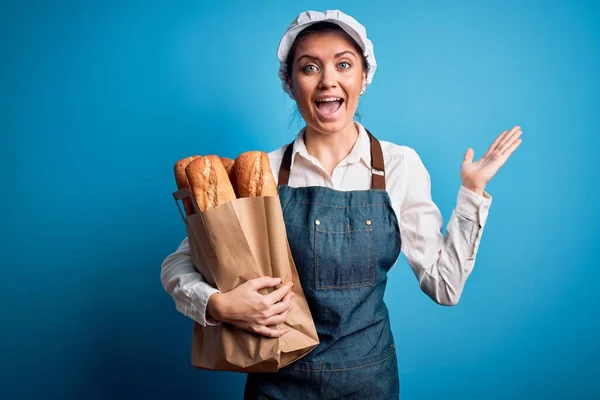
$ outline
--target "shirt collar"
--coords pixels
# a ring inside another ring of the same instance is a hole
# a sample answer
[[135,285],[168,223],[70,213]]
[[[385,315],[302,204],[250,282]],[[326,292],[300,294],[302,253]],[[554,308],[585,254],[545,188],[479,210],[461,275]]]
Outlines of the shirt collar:
[[[370,167],[371,163],[371,149],[369,137],[364,127],[359,123],[355,121],[354,124],[358,129],[359,135],[357,140],[351,151],[345,159],[348,164],[357,162],[361,160],[365,163],[365,165]],[[302,128],[294,140],[290,169],[293,167],[297,154],[311,161],[315,159],[308,153],[305,145],[304,138],[305,128]]]

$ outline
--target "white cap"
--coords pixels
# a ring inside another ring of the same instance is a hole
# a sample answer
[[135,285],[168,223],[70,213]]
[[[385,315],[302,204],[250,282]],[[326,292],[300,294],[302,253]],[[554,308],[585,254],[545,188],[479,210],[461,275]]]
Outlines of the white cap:
[[333,23],[341,27],[360,46],[367,61],[368,67],[366,86],[370,84],[377,66],[372,43],[367,37],[365,27],[350,16],[338,10],[328,10],[324,12],[312,11],[308,10],[298,15],[295,19],[288,27],[280,42],[277,52],[277,56],[280,62],[279,76],[282,81],[282,86],[285,92],[293,99],[294,99],[291,89],[286,81],[287,57],[293,43],[296,37],[302,30],[311,25],[320,22],[328,22]]

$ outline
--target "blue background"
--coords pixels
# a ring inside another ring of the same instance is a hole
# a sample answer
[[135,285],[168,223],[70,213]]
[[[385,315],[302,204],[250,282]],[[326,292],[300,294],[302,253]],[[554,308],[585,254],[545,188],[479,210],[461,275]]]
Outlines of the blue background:
[[175,188],[172,163],[188,155],[213,153],[230,157],[254,149],[270,151],[290,141],[303,124],[277,78],[276,45],[287,26],[301,10],[341,8],[365,25],[375,46],[379,69],[360,105],[361,121],[381,139],[413,147],[421,156],[432,177],[432,195],[447,221],[457,199],[460,163],[467,148],[473,146],[477,160],[501,131],[517,124],[523,128],[523,143],[488,186],[493,202],[474,270],[457,307],[439,307],[422,293],[403,256],[391,273],[387,297],[398,348],[402,399],[587,399],[600,397],[598,266],[594,247],[599,237],[597,162],[600,126],[600,8],[595,1],[437,1],[406,2],[350,1],[254,2],[109,2],[93,1],[47,2],[15,1],[0,5],[0,111],[2,195],[0,306],[0,398],[88,399],[129,398],[241,398],[244,374],[195,370],[190,364],[191,321],[179,313],[160,283],[160,264],[186,234],[171,194]]

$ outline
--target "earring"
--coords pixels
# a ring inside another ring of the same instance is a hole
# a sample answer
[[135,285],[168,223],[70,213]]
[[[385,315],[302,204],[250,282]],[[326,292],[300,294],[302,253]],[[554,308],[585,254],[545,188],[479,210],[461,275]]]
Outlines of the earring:
[[365,89],[363,88],[360,93],[360,95],[363,95],[365,93]]

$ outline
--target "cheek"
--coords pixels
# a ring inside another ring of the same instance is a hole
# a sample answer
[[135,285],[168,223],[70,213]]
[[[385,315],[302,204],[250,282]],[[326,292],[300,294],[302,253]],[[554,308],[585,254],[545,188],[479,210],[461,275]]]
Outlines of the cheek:
[[362,76],[359,74],[354,74],[347,76],[345,80],[344,81],[347,92],[351,93],[358,92],[362,89]]
[[345,83],[345,90],[348,96],[349,103],[353,103],[357,102],[360,95],[360,91],[362,90],[362,81],[361,76],[351,76]]
[[306,107],[310,105],[310,99],[312,91],[312,85],[309,79],[294,79],[292,87],[292,91],[297,102],[299,107]]

